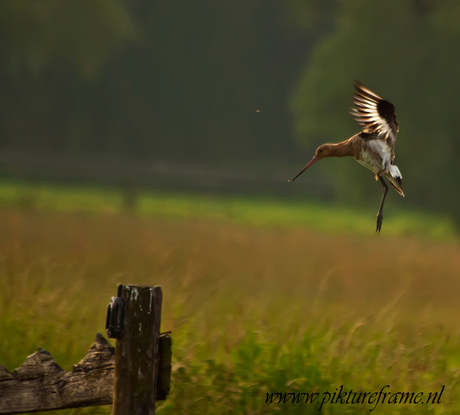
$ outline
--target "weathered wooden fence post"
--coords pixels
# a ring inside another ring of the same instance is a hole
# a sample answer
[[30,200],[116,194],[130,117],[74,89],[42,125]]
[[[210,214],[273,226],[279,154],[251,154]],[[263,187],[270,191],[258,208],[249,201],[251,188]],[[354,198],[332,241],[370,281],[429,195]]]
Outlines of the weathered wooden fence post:
[[161,286],[118,285],[118,297],[123,300],[124,317],[122,323],[122,333],[117,339],[115,355],[115,372],[113,402],[113,415],[150,415],[155,413],[155,402],[159,365],[159,340],[161,315],[162,293]]
[[88,353],[70,372],[62,370],[46,350],[38,348],[36,353],[29,356],[22,366],[11,372],[0,364],[0,414],[12,414],[89,406],[113,404],[113,415],[146,415],[155,413],[155,400],[165,400],[170,391],[171,367],[171,350],[172,340],[169,332],[159,335],[160,327],[162,296],[161,287],[129,285],[118,285],[118,298],[113,296],[108,309],[106,327],[108,336],[117,339],[116,351],[100,332],[96,336],[96,341],[91,347]]

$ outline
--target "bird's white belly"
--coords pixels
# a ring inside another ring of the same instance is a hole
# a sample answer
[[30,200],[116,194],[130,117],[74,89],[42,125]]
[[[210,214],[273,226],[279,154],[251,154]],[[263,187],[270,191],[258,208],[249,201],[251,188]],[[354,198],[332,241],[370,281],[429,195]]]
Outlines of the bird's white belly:
[[371,156],[368,152],[362,150],[361,154],[361,158],[356,160],[363,166],[377,174],[382,171],[382,163],[377,160],[376,158]]
[[362,144],[361,148],[360,159],[356,160],[365,167],[377,174],[387,172],[391,162],[391,148],[383,141],[379,139],[374,139]]

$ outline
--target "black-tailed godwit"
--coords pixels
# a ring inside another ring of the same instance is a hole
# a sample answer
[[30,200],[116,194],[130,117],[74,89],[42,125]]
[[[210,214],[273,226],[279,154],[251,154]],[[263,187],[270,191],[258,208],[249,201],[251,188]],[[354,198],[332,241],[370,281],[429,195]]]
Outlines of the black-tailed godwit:
[[356,91],[353,98],[355,108],[352,109],[352,114],[363,130],[345,141],[335,144],[323,144],[317,149],[313,158],[292,180],[294,180],[318,160],[328,157],[339,157],[350,156],[374,173],[376,180],[380,181],[383,187],[383,195],[377,217],[376,233],[380,233],[383,219],[383,208],[388,188],[383,176],[387,177],[391,184],[400,195],[404,196],[402,188],[402,176],[398,167],[394,164],[396,137],[399,130],[399,124],[396,118],[394,105],[378,96],[358,82],[354,82]]

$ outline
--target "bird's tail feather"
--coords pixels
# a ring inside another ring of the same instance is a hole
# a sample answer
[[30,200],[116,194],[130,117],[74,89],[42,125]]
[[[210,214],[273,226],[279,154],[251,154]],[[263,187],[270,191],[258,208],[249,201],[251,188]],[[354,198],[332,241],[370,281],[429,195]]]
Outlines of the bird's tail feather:
[[389,178],[390,183],[401,196],[405,197],[405,195],[402,189],[402,176],[397,166],[393,165],[390,165],[389,172],[385,175]]

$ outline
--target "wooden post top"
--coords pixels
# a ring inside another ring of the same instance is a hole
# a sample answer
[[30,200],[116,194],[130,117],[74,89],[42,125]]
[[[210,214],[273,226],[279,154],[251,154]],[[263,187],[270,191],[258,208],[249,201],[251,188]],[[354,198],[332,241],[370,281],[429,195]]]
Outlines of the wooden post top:
[[155,413],[155,401],[157,384],[159,352],[159,341],[161,314],[162,294],[161,287],[157,286],[123,284],[118,286],[118,295],[124,302],[124,310],[123,333],[117,341],[115,356],[115,369],[113,415],[150,415]]

